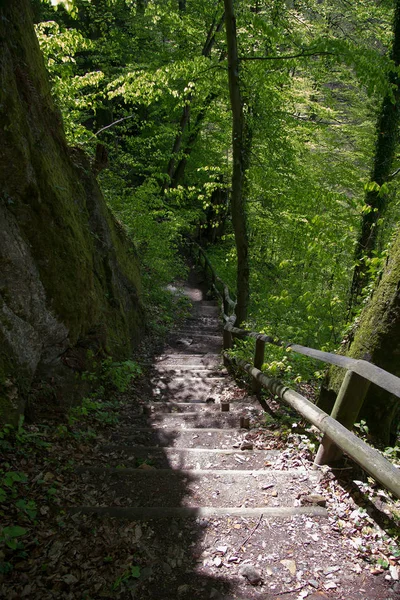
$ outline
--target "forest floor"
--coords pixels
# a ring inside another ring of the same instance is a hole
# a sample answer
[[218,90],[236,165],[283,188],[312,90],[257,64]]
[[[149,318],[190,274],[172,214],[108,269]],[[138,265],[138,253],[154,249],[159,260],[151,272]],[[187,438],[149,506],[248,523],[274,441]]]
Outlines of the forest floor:
[[[193,393],[193,381],[171,391],[178,407],[168,397],[163,405],[162,377],[155,381],[157,366],[170,359],[174,343],[184,347],[189,331],[173,333],[171,342],[156,359],[144,358],[152,367],[125,392],[98,398],[77,418],[56,425],[53,420],[19,427],[17,434],[4,432],[0,438],[0,510],[2,526],[0,537],[0,597],[8,600],[31,599],[138,599],[293,600],[398,600],[400,596],[400,551],[398,546],[400,505],[348,460],[337,471],[326,467],[313,471],[312,459],[319,432],[268,398],[270,415],[263,412],[256,399],[217,366],[208,364],[213,369],[211,387],[196,388],[203,401],[197,405],[194,428],[192,409],[186,402]],[[136,516],[132,506],[149,507],[158,506],[154,518]],[[185,519],[173,512],[176,507],[190,509],[205,506],[213,510],[194,512]],[[244,415],[250,418],[250,429],[237,428],[237,419]],[[220,402],[230,402],[230,411],[225,416],[220,411]],[[152,431],[146,428],[151,417]],[[132,433],[135,446],[129,446]]]

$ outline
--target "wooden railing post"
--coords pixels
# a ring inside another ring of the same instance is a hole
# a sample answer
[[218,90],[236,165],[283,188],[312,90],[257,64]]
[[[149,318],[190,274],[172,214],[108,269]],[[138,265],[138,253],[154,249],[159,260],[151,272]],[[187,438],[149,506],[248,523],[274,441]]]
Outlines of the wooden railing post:
[[[226,350],[232,348],[233,344],[233,340],[231,331],[225,328],[224,327],[223,334],[223,349]],[[225,366],[229,366],[229,362],[224,355],[223,361]]]
[[[351,370],[348,370],[344,378],[331,414],[331,417],[338,421],[348,429],[351,430],[357,418],[365,398],[370,382]],[[315,467],[325,464],[332,464],[341,458],[342,452],[328,436],[324,435],[316,456],[314,463]]]
[[[265,341],[257,338],[256,341],[254,359],[254,367],[261,370],[263,363],[264,365],[265,345]],[[262,384],[253,378],[252,381],[252,390],[253,394],[259,395],[262,388]]]

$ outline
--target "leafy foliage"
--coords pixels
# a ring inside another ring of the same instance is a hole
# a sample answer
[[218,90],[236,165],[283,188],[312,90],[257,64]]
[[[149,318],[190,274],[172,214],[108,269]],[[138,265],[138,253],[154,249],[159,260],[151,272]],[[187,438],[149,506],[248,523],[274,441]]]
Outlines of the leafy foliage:
[[[336,347],[348,325],[346,308],[353,265],[353,250],[364,205],[364,193],[374,149],[374,125],[380,100],[388,91],[388,72],[394,68],[388,56],[392,7],[384,3],[349,3],[338,0],[329,4],[311,0],[289,6],[280,2],[237,2],[237,25],[241,70],[241,82],[250,148],[246,192],[250,242],[251,282],[250,326],[282,338],[325,349]],[[180,11],[178,2],[149,0],[140,7],[124,0],[74,0],[72,14],[59,7],[50,20],[38,24],[38,35],[53,83],[53,92],[63,113],[69,141],[84,145],[93,156],[98,141],[108,147],[109,166],[98,176],[112,210],[134,240],[142,262],[146,296],[156,327],[168,325],[168,314],[175,302],[165,288],[174,277],[185,275],[184,261],[178,257],[184,233],[197,231],[204,243],[219,241],[208,250],[219,273],[234,287],[236,253],[227,200],[231,167],[229,106],[226,71],[226,51],[223,29],[217,27],[223,8],[212,0],[188,1]],[[370,262],[371,273],[378,273],[399,212],[395,201],[392,212],[381,225],[382,236],[376,256]],[[176,167],[183,159],[185,166],[178,184],[169,178],[171,159]],[[394,198],[398,182],[389,183],[389,192]],[[209,53],[205,48],[214,35]]]

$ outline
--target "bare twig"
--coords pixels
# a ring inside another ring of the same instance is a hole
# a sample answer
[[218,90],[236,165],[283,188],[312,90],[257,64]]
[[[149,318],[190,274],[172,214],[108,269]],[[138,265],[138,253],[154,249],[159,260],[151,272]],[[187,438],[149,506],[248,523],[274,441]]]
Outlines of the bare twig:
[[108,129],[119,123],[135,117],[137,115],[131,115],[117,120],[110,124],[98,130],[94,135],[97,135],[103,131]]
[[314,52],[306,53],[302,52],[297,54],[290,55],[270,56],[243,57],[245,56],[239,57],[240,61],[247,60],[286,60],[296,58],[300,58],[316,56],[324,56],[328,55],[333,56],[337,56],[337,53],[333,52],[325,51],[318,52]]
[[302,590],[308,584],[304,584],[296,588],[293,588],[289,590],[285,591],[281,591],[276,594],[273,594],[277,597],[288,594],[297,592]]
[[259,526],[263,517],[263,514],[261,514],[257,523],[246,539],[240,544],[240,547],[243,547],[249,540],[255,532]]

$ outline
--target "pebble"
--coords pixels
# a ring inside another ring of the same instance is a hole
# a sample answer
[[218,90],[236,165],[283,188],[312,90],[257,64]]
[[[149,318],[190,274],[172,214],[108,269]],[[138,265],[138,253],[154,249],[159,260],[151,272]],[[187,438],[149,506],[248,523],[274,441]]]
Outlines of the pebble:
[[177,591],[179,596],[181,596],[188,593],[190,589],[189,585],[185,584],[180,586],[179,586]]
[[303,496],[301,500],[303,504],[314,504],[323,507],[327,506],[326,505],[326,499],[324,496],[317,494],[311,494],[309,495]]
[[243,441],[240,446],[240,449],[243,450],[253,450],[254,446],[252,442],[247,441]]
[[239,574],[246,578],[249,582],[251,585],[255,586],[259,584],[262,580],[262,577],[259,571],[258,571],[252,566],[247,564],[242,566],[239,570]]

